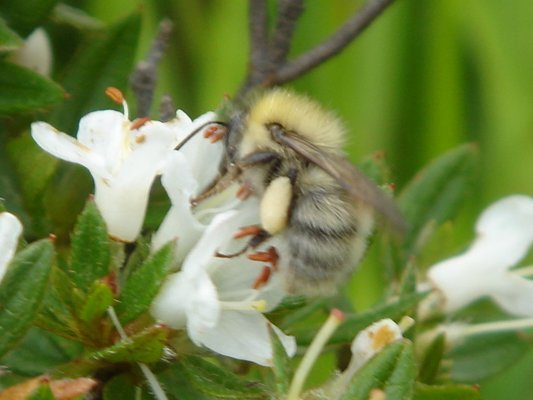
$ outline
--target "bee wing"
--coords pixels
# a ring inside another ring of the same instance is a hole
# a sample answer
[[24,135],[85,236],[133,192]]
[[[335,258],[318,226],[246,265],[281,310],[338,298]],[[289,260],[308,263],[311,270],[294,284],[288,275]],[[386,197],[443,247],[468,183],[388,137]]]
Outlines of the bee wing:
[[294,133],[285,131],[280,127],[274,130],[271,126],[271,130],[274,140],[280,144],[287,146],[306,159],[322,169],[331,176],[352,196],[356,199],[365,202],[374,208],[391,222],[395,228],[401,232],[405,231],[406,225],[402,215],[393,201],[365,175],[350,162],[345,158],[339,155],[328,152],[324,150]]

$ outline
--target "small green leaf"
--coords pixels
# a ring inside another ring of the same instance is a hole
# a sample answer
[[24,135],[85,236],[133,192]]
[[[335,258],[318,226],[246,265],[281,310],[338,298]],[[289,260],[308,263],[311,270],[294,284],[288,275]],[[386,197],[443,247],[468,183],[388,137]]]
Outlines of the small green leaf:
[[416,373],[414,358],[413,347],[410,341],[405,340],[393,343],[387,346],[380,352],[368,361],[355,376],[340,400],[359,399],[367,399],[372,389],[377,388],[384,390],[386,399],[405,400],[411,400],[413,395]]
[[414,359],[414,355],[412,343],[408,341],[404,341],[404,347],[397,360],[395,367],[384,386],[385,394],[387,399],[407,400],[411,400],[413,395],[416,375],[416,371]]
[[465,144],[447,153],[435,160],[416,175],[399,196],[399,206],[408,223],[409,229],[404,243],[407,256],[414,251],[421,234],[428,223],[435,221],[439,224],[453,217],[467,194],[471,189],[476,169],[478,150],[476,146],[471,144]]
[[106,282],[96,281],[93,284],[87,295],[85,302],[79,312],[79,316],[82,321],[87,322],[93,321],[95,319],[101,317],[112,304],[114,297],[111,287]]
[[21,46],[23,42],[22,38],[18,34],[8,27],[4,19],[0,17],[0,52],[6,52],[14,50]]
[[289,366],[289,358],[281,341],[270,324],[268,325],[270,338],[273,350],[273,364],[272,368],[275,378],[277,392],[280,396],[288,393],[290,373]]
[[104,92],[107,87],[112,86],[124,89],[128,86],[128,78],[133,68],[134,58],[136,53],[140,30],[140,15],[134,14],[103,35],[100,31],[98,35],[91,35],[84,48],[80,49],[77,56],[68,70],[62,84],[70,95],[69,100],[55,110],[51,118],[52,125],[65,132],[73,133],[77,130],[78,122],[81,116],[97,109],[108,108],[112,105],[111,101],[105,96]]
[[135,387],[134,382],[130,379],[128,375],[123,374],[114,377],[108,381],[105,385],[103,389],[103,400],[131,399],[135,399]]
[[516,332],[491,332],[491,333],[469,337],[463,343],[452,349],[448,356],[452,359],[452,370],[451,374],[454,381],[469,383],[475,383],[488,378],[515,364],[518,359],[525,355],[529,347],[527,341],[519,336]]
[[78,356],[82,350],[82,346],[77,343],[64,339],[53,334],[38,328],[31,328],[21,342],[17,345],[16,350],[8,353],[2,358],[2,365],[5,365],[11,373],[15,373],[24,376],[36,376],[45,374],[57,366],[68,362]]
[[95,30],[104,28],[104,25],[102,21],[92,17],[87,13],[81,9],[73,7],[70,5],[64,3],[60,3],[54,8],[52,16],[55,22],[66,25],[70,25],[78,30]]
[[64,92],[60,86],[48,79],[30,70],[17,65],[5,62],[0,62],[0,115],[29,112],[39,110],[62,101],[64,98]]
[[160,287],[166,275],[173,260],[173,244],[169,243],[163,247],[145,261],[140,267],[135,270],[127,280],[121,291],[119,302],[116,307],[116,311],[122,323],[127,323],[131,321],[147,310],[150,306]]
[[209,396],[222,399],[271,399],[272,395],[265,386],[258,382],[247,382],[227,370],[220,367],[197,356],[188,356],[180,362],[191,384],[201,392]]
[[155,325],[135,335],[123,340],[112,346],[102,350],[91,353],[86,358],[91,361],[105,361],[114,363],[127,362],[134,362],[151,363],[159,361],[163,354],[163,350],[169,333],[169,329],[159,325]]
[[38,386],[26,399],[27,400],[56,400],[55,396],[53,394],[49,385],[49,384],[45,383]]
[[465,385],[452,384],[437,386],[429,386],[418,382],[415,386],[414,400],[481,400],[481,395],[479,389],[476,387]]
[[[187,400],[213,400],[213,397],[207,396],[194,387],[183,367],[180,363],[173,363],[167,368],[156,375],[158,379],[164,387],[165,391],[172,399]],[[112,398],[108,399],[112,400]]]
[[0,285],[0,356],[6,353],[25,333],[29,328],[39,309],[48,281],[54,254],[54,249],[51,240],[41,240],[30,245],[16,255],[13,260],[10,267]]
[[444,334],[440,334],[432,341],[425,353],[420,367],[419,378],[420,382],[428,384],[432,383],[437,375],[443,355],[445,350],[446,338]]
[[[43,195],[47,185],[56,170],[59,161],[38,147],[27,130],[22,134],[12,138],[7,142],[6,151],[9,162],[13,169],[17,180],[25,209],[32,215],[32,222],[31,226],[25,225],[25,232],[28,232],[27,228],[31,227],[31,231],[34,236],[45,236],[51,229],[48,223]],[[36,164],[40,168],[35,168]]]
[[80,216],[73,235],[72,241],[71,265],[68,271],[71,280],[77,288],[85,292],[89,290],[94,281],[103,277],[109,273],[110,257],[110,244],[105,223],[93,201],[88,201],[84,210]]

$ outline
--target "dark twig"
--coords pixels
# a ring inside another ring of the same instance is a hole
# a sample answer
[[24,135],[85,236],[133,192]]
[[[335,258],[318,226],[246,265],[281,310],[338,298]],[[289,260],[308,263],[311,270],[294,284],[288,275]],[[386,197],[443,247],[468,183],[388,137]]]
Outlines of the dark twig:
[[270,55],[274,66],[278,67],[284,64],[291,46],[294,31],[296,27],[296,24],[300,16],[304,12],[303,0],[280,0],[278,7],[278,17],[275,31],[271,42],[270,51]]
[[170,95],[166,94],[168,95],[163,95],[160,102],[160,109],[159,111],[160,117],[159,117],[161,121],[165,122],[170,120],[176,116],[176,109],[174,105],[173,101]]
[[147,59],[139,62],[136,67],[130,78],[130,83],[137,98],[137,117],[148,117],[153,99],[157,78],[157,67],[161,59],[165,49],[169,41],[170,35],[172,28],[172,24],[170,20],[163,20],[160,24],[158,33],[154,41],[148,54]]
[[360,34],[395,0],[371,0],[350,19],[335,33],[323,42],[307,52],[281,67],[268,85],[274,85],[281,84],[296,78],[321,63],[338,53]]
[[266,0],[249,0],[249,26],[250,48],[249,70],[246,85],[253,85],[253,82],[258,82],[262,80],[268,68],[269,60],[267,13],[267,7]]

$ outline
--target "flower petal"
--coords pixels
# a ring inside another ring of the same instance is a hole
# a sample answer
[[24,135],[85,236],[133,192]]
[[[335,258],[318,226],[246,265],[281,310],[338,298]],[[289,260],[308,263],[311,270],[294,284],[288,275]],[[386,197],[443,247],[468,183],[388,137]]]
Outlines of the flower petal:
[[52,155],[67,161],[77,163],[84,166],[89,169],[94,176],[100,176],[106,178],[110,177],[105,168],[105,163],[103,157],[95,152],[72,137],[59,131],[49,124],[42,122],[36,122],[31,124],[31,133],[33,138],[39,146]]
[[195,276],[181,272],[177,272],[168,276],[153,303],[151,309],[152,315],[158,320],[174,328],[179,329],[183,328],[187,325],[192,339],[194,340],[197,335],[214,327],[218,320],[220,310],[216,296],[216,290],[206,274],[199,274]]
[[[247,312],[232,311],[224,310],[221,314],[219,322],[214,329],[205,332],[202,336],[198,338],[200,343],[214,351],[220,354],[230,357],[243,360],[251,361],[260,365],[268,366],[272,365],[272,349],[268,329],[267,327],[269,323],[260,313],[251,311]],[[294,337],[287,336],[277,329],[275,329],[283,344],[287,352],[290,356],[294,355],[296,348],[296,343]]]
[[491,296],[497,304],[510,314],[517,316],[533,316],[533,281],[509,273],[499,280],[492,293]]
[[0,215],[0,282],[7,271],[7,267],[14,255],[18,242],[18,240],[22,232],[22,225],[18,219],[14,215],[7,212],[2,212]]
[[129,122],[122,113],[112,110],[102,110],[93,112],[86,115],[80,120],[77,136],[79,142],[86,146],[101,157],[104,163],[106,169],[110,174],[115,174],[129,152]]
[[149,197],[149,193],[151,185],[141,184],[137,186],[129,185],[116,179],[109,181],[99,178],[95,178],[95,202],[106,223],[109,235],[125,242],[134,242],[141,230],[145,215]]

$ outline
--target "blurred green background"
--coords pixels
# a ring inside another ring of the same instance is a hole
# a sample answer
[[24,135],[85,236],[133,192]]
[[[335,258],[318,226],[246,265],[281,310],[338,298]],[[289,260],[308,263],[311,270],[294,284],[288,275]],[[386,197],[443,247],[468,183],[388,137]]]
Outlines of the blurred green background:
[[[484,207],[501,197],[515,193],[533,194],[533,185],[530,175],[533,168],[533,82],[533,2],[529,0],[502,1],[498,0],[443,0],[439,1],[399,0],[355,42],[339,55],[289,85],[315,98],[338,113],[350,131],[348,152],[355,163],[374,151],[385,150],[392,172],[392,179],[399,189],[423,166],[435,157],[464,142],[476,142],[480,150],[481,167],[470,198],[457,222],[453,240],[441,256],[465,246],[472,237],[475,218]],[[170,45],[161,67],[156,99],[163,94],[169,93],[177,105],[193,117],[219,106],[225,94],[235,93],[244,78],[248,50],[247,33],[247,2],[243,0],[142,0],[74,0],[69,3],[106,23],[113,24],[133,13],[141,13],[142,31],[137,59],[145,56],[161,19],[167,17],[175,23]],[[349,0],[307,0],[305,12],[297,28],[292,54],[298,54],[319,42],[346,20],[363,2]],[[481,388],[485,399],[533,399],[533,353],[531,352],[507,373],[482,384]],[[373,303],[381,293],[380,278],[364,267],[351,286],[357,306],[365,307]],[[79,38],[74,32],[72,36],[54,36],[55,74],[60,76],[70,56],[71,44]]]

